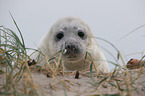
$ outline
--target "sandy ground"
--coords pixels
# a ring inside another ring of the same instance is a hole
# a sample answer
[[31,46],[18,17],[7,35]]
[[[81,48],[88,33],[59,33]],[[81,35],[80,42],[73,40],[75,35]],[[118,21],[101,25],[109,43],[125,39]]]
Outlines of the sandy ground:
[[[37,85],[38,83],[39,88],[43,90],[44,95],[47,96],[49,93],[52,96],[78,96],[91,95],[100,93],[98,92],[94,92],[94,87],[90,86],[91,85],[87,82],[92,82],[92,79],[88,77],[82,76],[79,77],[79,79],[75,79],[74,76],[66,75],[68,76],[62,77],[64,76],[59,76],[59,80],[53,78],[49,78],[45,75],[44,74],[32,73],[32,74],[34,78],[34,81]],[[106,88],[102,90],[101,89],[100,87],[100,91],[103,91],[103,93],[114,93],[114,90],[111,92]],[[64,83],[59,81],[63,81],[64,79],[66,83],[69,89],[69,90],[63,87]]]
[[[66,75],[65,77],[63,76],[58,76],[59,80],[56,78],[49,77],[45,74],[41,72],[32,71],[31,74],[33,78],[34,82],[37,86],[37,88],[39,96],[96,96],[100,94],[98,93],[109,94],[117,94],[120,92],[117,89],[113,88],[109,85],[104,85],[107,87],[103,87],[103,85],[100,85],[98,89],[96,90],[95,91],[95,87],[91,86],[88,82],[92,82],[94,81],[90,78],[85,76],[80,75],[79,78],[80,79],[76,79],[75,80],[74,75]],[[135,85],[136,87],[137,85],[137,91],[131,91],[131,95],[134,96],[144,96],[145,92],[145,70],[144,72],[140,77]],[[0,84],[4,84],[4,74],[0,74]],[[68,89],[65,87],[64,86],[64,85],[68,87]],[[115,95],[112,95],[112,96],[116,96]],[[126,95],[124,94],[123,94],[124,96]],[[119,96],[120,95],[116,95],[117,96]],[[134,74],[136,74],[135,72]],[[65,80],[65,84],[64,82]]]
[[[106,84],[106,87],[103,87],[101,84],[100,86],[97,91],[96,89],[95,91],[95,87],[91,86],[88,82],[92,82],[94,81],[90,78],[85,76],[80,75],[79,79],[75,79],[74,76],[66,75],[68,76],[62,77],[64,76],[59,76],[59,80],[53,78],[49,78],[45,75],[40,73],[34,72],[36,73],[32,73],[32,74],[34,78],[34,81],[37,85],[38,83],[39,88],[43,90],[43,91],[40,92],[43,93],[44,96],[48,96],[48,93],[51,96],[90,96],[98,94],[99,96],[99,93],[108,94],[117,94],[120,92],[117,89],[113,88],[109,85]],[[138,80],[136,85],[134,86],[137,86],[137,91],[131,91],[131,95],[134,96],[144,96],[145,93],[145,71],[144,74],[142,74]],[[68,87],[69,85],[69,90],[67,90],[63,85],[65,84],[59,81],[63,81],[64,79],[67,85]],[[141,82],[143,82],[144,80],[144,83]],[[142,84],[139,84],[140,83]]]

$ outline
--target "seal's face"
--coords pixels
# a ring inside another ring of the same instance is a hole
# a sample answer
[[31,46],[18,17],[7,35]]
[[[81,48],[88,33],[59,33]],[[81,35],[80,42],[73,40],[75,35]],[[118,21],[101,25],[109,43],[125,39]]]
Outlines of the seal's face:
[[83,29],[78,28],[75,26],[67,26],[66,28],[66,25],[63,29],[59,30],[60,31],[56,33],[55,37],[55,41],[57,44],[58,50],[62,50],[63,55],[65,58],[72,59],[72,60],[77,58],[81,58],[79,57],[85,54],[85,50],[87,42],[87,36],[85,32],[86,31],[81,30]]
[[84,55],[85,51],[85,45],[86,47],[85,43],[87,39],[87,37],[84,31],[79,29],[76,28],[78,27],[73,26],[75,27],[71,26],[73,27],[67,27],[63,28],[66,30],[62,30],[57,33],[55,37],[55,41],[59,44],[57,44],[58,50],[62,50],[63,52],[63,56],[69,58],[69,59],[73,59],[80,58],[80,56]]
[[55,27],[54,41],[58,51],[62,50],[62,56],[67,59],[71,60],[75,60],[80,58],[85,55],[86,50],[88,42],[87,30],[83,28],[84,27],[80,24],[79,26],[79,22],[70,21],[66,22],[65,21],[63,22],[58,24],[57,27],[56,29]]

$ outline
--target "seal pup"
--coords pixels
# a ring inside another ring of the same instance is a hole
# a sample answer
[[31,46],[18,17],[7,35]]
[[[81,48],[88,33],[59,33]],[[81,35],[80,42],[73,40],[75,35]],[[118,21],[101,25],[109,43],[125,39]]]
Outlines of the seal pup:
[[[60,19],[53,24],[49,31],[42,39],[39,45],[38,44],[38,49],[42,51],[47,57],[49,59],[53,57],[58,51],[62,50],[62,57],[64,61],[64,65],[67,70],[74,70],[81,71],[90,68],[90,65],[92,61],[93,59],[93,61],[97,67],[97,69],[102,71],[103,72],[108,73],[109,71],[108,63],[107,63],[104,55],[96,41],[92,32],[89,26],[83,21],[79,18],[75,17],[66,17]],[[34,60],[35,59],[38,57],[38,53],[36,53],[31,56]],[[42,64],[46,63],[45,60],[43,60],[39,63]],[[42,57],[43,56],[40,56],[40,60]]]

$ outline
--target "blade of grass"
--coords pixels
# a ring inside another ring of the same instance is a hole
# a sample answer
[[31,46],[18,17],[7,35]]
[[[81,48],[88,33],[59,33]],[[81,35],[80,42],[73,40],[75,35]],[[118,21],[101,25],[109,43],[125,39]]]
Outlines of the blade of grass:
[[11,17],[19,33],[21,37],[23,45],[24,51],[25,49],[25,45],[23,37],[21,32],[17,24],[12,15],[10,11],[9,12]]
[[118,41],[126,37],[132,33],[140,29],[141,28],[145,27],[145,25],[142,25],[138,27],[125,35],[118,40]]

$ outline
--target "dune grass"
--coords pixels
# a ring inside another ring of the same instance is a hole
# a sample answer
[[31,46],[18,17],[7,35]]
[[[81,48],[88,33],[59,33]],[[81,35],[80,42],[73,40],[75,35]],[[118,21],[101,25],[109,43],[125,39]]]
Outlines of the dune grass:
[[[11,16],[20,36],[20,37],[14,32],[10,29],[3,26],[0,26],[0,75],[3,75],[4,78],[0,78],[1,79],[5,79],[0,84],[0,95],[11,96],[27,96],[33,95],[31,96],[36,96],[40,95],[39,88],[34,82],[33,78],[31,75],[31,71],[34,70],[42,70],[46,72],[48,77],[51,77],[58,80],[59,82],[51,86],[54,86],[58,84],[60,84],[63,86],[65,95],[67,96],[67,92],[71,90],[70,89],[66,82],[70,81],[66,79],[65,75],[67,74],[63,65],[63,61],[61,57],[61,54],[57,59],[56,57],[52,58],[48,61],[46,56],[43,53],[39,52],[45,57],[43,58],[47,61],[46,65],[42,66],[35,65],[31,67],[28,66],[28,62],[30,58],[27,54],[27,50],[34,50],[38,52],[40,51],[34,49],[28,48],[26,48],[25,44],[24,39],[20,30],[13,17],[10,12]],[[97,72],[99,71],[97,69],[93,70],[93,68],[96,68],[92,58],[92,62],[90,66],[89,74],[85,74],[86,77],[91,78],[91,80],[86,82],[94,89],[89,93],[93,92],[97,92],[97,94],[91,95],[89,96],[133,96],[132,91],[137,91],[136,81],[138,80],[145,70],[144,67],[142,68],[136,73],[136,71],[130,72],[127,68],[124,60],[123,57],[118,49],[110,42],[104,39],[97,37],[95,38],[98,39],[102,40],[107,43],[114,48],[118,54],[116,55],[118,56],[114,56],[107,50],[108,54],[110,54],[117,61],[108,61],[115,65],[115,69],[108,74],[105,74],[101,72]],[[110,94],[102,93],[100,88],[107,88],[110,87],[112,88],[109,90],[114,90],[118,93]],[[64,78],[65,79],[60,79],[58,75],[59,74],[60,75],[61,74]],[[86,55],[92,56],[87,51]],[[121,59],[121,63],[120,65],[118,61],[117,60]],[[141,59],[145,58],[145,56],[144,55]],[[136,74],[137,75],[133,75],[135,72]]]
[[[29,59],[29,55],[28,57],[24,41],[22,34],[15,21],[11,14],[10,14],[17,28],[20,35],[20,39],[16,34],[16,33],[11,30],[11,29],[3,27],[5,26],[0,26],[0,61],[0,69],[1,73],[4,73],[5,77],[6,78],[3,78],[5,82],[1,82],[0,89],[0,95],[11,95],[18,96],[23,94],[24,95],[29,93],[30,94],[37,94],[37,92],[35,89],[35,84],[31,83],[33,82],[33,78],[32,78],[30,73],[30,69],[28,66],[27,62]],[[22,85],[20,88],[18,82],[22,81]]]

